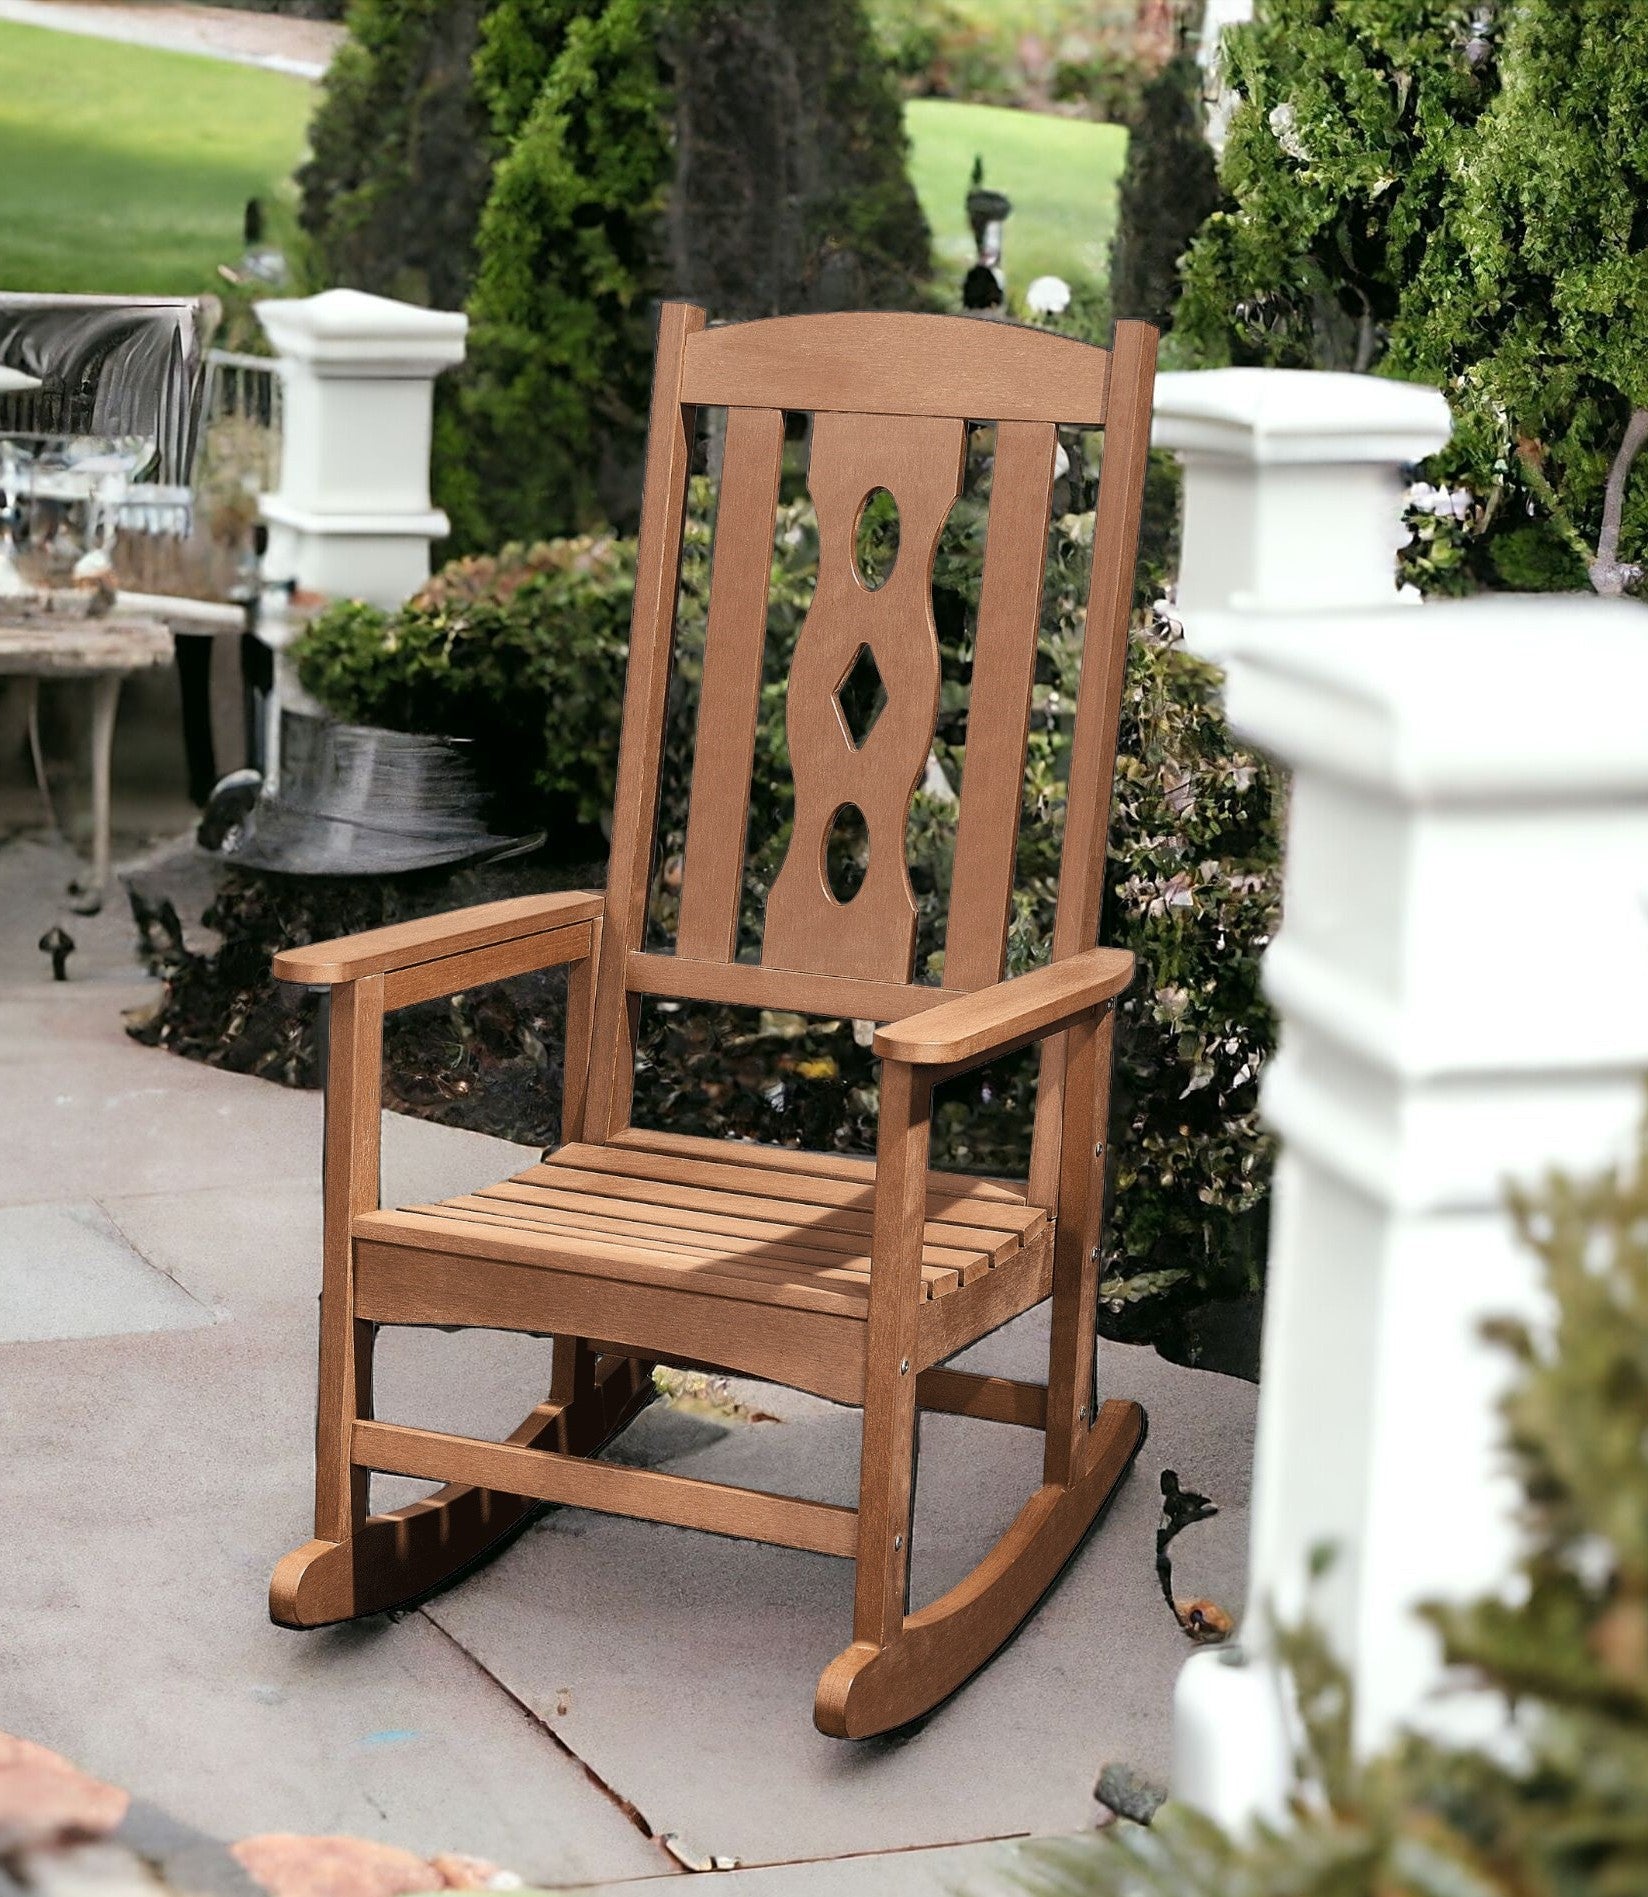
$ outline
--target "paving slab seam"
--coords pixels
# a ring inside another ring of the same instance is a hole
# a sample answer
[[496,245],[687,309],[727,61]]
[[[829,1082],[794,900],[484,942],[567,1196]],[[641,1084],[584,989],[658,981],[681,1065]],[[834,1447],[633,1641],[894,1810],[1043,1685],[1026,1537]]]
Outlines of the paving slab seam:
[[669,1870],[662,1875],[681,1874],[685,1869],[636,1804],[604,1779],[533,1706],[515,1692],[445,1627],[420,1607],[416,1612],[517,1707],[531,1724],[545,1736],[565,1757],[579,1768],[590,1782],[668,1861]]

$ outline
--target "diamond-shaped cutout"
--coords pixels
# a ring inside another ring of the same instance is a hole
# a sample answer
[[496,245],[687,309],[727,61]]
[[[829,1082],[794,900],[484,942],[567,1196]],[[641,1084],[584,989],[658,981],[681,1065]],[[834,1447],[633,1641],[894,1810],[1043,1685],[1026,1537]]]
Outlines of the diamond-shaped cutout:
[[888,695],[872,651],[867,644],[861,644],[851,664],[836,687],[835,698],[844,725],[856,748],[862,748],[888,700]]

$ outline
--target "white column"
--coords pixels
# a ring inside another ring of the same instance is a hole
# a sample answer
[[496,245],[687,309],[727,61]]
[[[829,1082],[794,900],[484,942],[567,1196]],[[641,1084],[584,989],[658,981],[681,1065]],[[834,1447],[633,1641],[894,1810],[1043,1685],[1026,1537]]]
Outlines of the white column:
[[1444,446],[1452,430],[1446,403],[1438,390],[1350,374],[1234,368],[1163,374],[1156,384],[1154,445],[1178,452],[1184,474],[1184,526],[1176,605],[1191,649],[1223,662],[1239,642],[1263,632],[1260,609],[1287,611],[1386,605],[1396,596],[1396,552],[1407,467]]
[[308,298],[259,302],[256,312],[279,357],[285,404],[280,487],[262,500],[260,512],[270,531],[264,571],[270,582],[296,581],[305,591],[363,599],[388,608],[398,605],[429,576],[429,543],[450,531],[445,514],[431,505],[429,482],[433,378],[463,360],[467,318],[460,313],[435,311],[344,288]]
[[[1182,1671],[1176,1699],[1176,1794],[1229,1823],[1280,1812],[1289,1755],[1282,1690],[1266,1658],[1268,1617],[1314,1616],[1334,1633],[1356,1684],[1358,1746],[1377,1748],[1403,1723],[1469,1738],[1492,1736],[1501,1716],[1486,1696],[1446,1694],[1437,1643],[1413,1611],[1424,1599],[1470,1599],[1505,1580],[1517,1545],[1497,1407],[1506,1361],[1479,1337],[1484,1318],[1539,1313],[1535,1263],[1516,1244],[1504,1200],[1508,1182],[1535,1184],[1550,1167],[1589,1174],[1628,1151],[1643,1108],[1648,1038],[1648,607],[1581,596],[1497,597],[1416,607],[1347,602],[1343,571],[1324,573],[1326,598],[1267,602],[1263,576],[1292,544],[1317,567],[1313,537],[1361,550],[1371,592],[1373,551],[1394,520],[1396,470],[1369,457],[1283,530],[1258,501],[1187,522],[1187,629],[1200,612],[1229,661],[1226,704],[1233,727],[1292,772],[1282,930],[1265,960],[1265,983],[1282,1025],[1262,1104],[1282,1143],[1273,1199],[1245,1656],[1199,1654]],[[1202,609],[1218,570],[1208,536],[1223,535],[1236,598]],[[1398,412],[1412,392],[1370,379],[1363,386]],[[1230,546],[1232,517],[1275,545]],[[1312,1551],[1329,1545],[1337,1559],[1313,1590]],[[1268,489],[1267,465],[1255,458],[1250,485]],[[1196,405],[1173,397],[1170,428]]]

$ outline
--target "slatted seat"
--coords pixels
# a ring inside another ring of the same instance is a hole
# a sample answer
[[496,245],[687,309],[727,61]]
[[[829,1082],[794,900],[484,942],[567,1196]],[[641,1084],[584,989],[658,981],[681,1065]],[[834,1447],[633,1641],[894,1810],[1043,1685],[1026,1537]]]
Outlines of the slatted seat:
[[[1042,330],[922,314],[814,315],[707,328],[702,310],[667,303],[661,320],[606,890],[513,899],[279,954],[276,975],[327,990],[325,1217],[314,1540],[281,1561],[269,1590],[275,1620],[306,1628],[400,1606],[450,1582],[498,1548],[543,1501],[593,1508],[844,1557],[854,1561],[853,1639],[820,1678],[814,1720],[838,1737],[881,1733],[923,1714],[982,1666],[1031,1610],[1103,1509],[1144,1439],[1139,1405],[1098,1395],[1094,1348],[1114,1006],[1134,975],[1131,955],[1096,945],[1155,354],[1154,331],[1123,323],[1109,353]],[[509,1179],[438,1201],[379,1207],[380,1068],[385,1011],[557,964],[569,971],[562,1147]],[[794,1012],[871,1023],[880,1076],[874,1161],[635,1128],[630,1111],[645,997]],[[854,1509],[623,1466],[594,1456],[649,1401],[657,1364],[702,1367],[772,1380],[863,1409],[859,1499]],[[1045,967],[1004,980],[1060,422],[1105,432],[1053,940]],[[944,681],[931,592],[939,539],[963,486],[969,430],[990,425],[988,522],[971,645],[968,723],[938,986],[916,980],[917,909],[905,851],[912,800],[930,757]],[[935,1603],[908,1611],[918,1415],[928,1409],[1041,1430],[1043,1480],[983,1563]],[[374,1335],[385,1325],[497,1328],[555,1339],[549,1394],[501,1444],[375,1419],[371,1404]],[[782,860],[761,894],[758,957],[741,954],[776,514],[791,411],[809,411],[807,481],[819,523],[819,580],[790,658],[785,714],[793,803]],[[690,790],[671,941],[648,929],[661,852],[659,801],[688,485],[700,405],[726,407]],[[934,1086],[1031,1044],[1041,1058],[1029,1177],[1020,1184],[930,1171]],[[1013,1317],[1051,1300],[1047,1383],[984,1376],[950,1361]],[[873,587],[857,563],[855,534],[868,496],[885,489],[899,512],[897,560]],[[850,808],[868,839],[861,884],[842,899],[827,877],[830,840]],[[874,724],[855,734],[839,694],[867,653],[885,691]],[[439,1492],[403,1510],[371,1512],[373,1472],[440,1481]]]
[[[764,1147],[723,1146],[724,1162],[711,1162],[638,1147],[622,1148],[578,1142],[505,1182],[439,1202],[365,1214],[353,1222],[356,1237],[462,1255],[541,1263],[550,1269],[657,1284],[678,1282],[698,1294],[829,1312],[864,1320],[868,1314],[874,1198],[874,1182],[818,1176],[784,1165],[787,1155]],[[930,1186],[923,1235],[922,1297],[947,1297],[1015,1259],[1047,1230],[1046,1213],[1007,1186],[959,1176]]]

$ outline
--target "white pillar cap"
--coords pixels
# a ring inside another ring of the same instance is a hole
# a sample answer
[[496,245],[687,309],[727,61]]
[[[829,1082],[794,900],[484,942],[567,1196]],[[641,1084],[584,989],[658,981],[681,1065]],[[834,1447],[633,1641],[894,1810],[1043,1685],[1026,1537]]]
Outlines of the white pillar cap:
[[1271,465],[1368,463],[1402,465],[1423,460],[1445,445],[1453,429],[1446,400],[1438,389],[1369,375],[1240,367],[1162,374],[1155,384],[1153,445],[1195,456]]
[[394,378],[431,377],[463,360],[468,319],[463,313],[433,310],[341,287],[305,299],[267,299],[253,307],[280,357],[309,365],[315,374]]
[[1263,613],[1263,639],[1243,641],[1242,663],[1227,680],[1227,709],[1233,726],[1287,763],[1426,803],[1493,799],[1510,803],[1592,800],[1601,795],[1648,793],[1648,753],[1643,707],[1648,704],[1648,604],[1576,595],[1488,595],[1468,600],[1335,613]]

